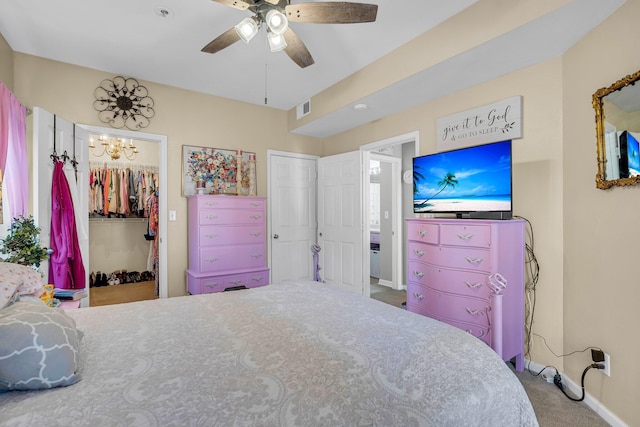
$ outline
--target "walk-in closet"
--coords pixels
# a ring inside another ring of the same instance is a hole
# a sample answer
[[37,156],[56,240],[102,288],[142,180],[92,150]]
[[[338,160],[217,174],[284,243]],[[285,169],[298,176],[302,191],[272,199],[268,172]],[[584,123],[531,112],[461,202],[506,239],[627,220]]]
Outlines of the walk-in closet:
[[159,296],[158,279],[158,248],[159,150],[158,143],[103,135],[90,135],[89,172],[89,277],[91,305],[103,305],[155,298]]

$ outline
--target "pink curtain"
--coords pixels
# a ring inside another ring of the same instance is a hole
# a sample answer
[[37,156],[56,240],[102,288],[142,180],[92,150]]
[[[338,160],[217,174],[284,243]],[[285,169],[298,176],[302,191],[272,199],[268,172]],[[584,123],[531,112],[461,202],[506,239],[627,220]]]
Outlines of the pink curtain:
[[26,149],[26,109],[10,91],[0,81],[0,168],[3,173],[3,181],[5,185],[6,193],[5,197],[8,202],[9,212],[11,219],[21,216],[26,216],[28,204],[28,167]]

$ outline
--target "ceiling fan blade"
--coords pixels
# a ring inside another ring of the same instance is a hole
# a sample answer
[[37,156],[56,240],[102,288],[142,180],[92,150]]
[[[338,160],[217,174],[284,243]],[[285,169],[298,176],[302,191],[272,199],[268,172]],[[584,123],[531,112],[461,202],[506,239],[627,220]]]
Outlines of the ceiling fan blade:
[[297,64],[302,68],[304,68],[315,63],[310,53],[305,45],[297,35],[290,27],[284,34],[284,37],[287,43],[287,46],[284,50],[287,55]]
[[203,52],[210,53],[215,53],[223,49],[240,40],[240,38],[235,28],[232,28],[223,33],[200,50]]
[[376,20],[378,5],[372,4],[345,2],[319,2],[315,3],[306,3],[291,5],[287,5],[285,9],[287,17],[290,22],[323,23],[329,24],[336,23],[355,23],[372,22]]
[[248,9],[249,7],[254,6],[254,4],[253,0],[212,0],[214,1],[224,5],[232,7],[237,9],[244,10]]

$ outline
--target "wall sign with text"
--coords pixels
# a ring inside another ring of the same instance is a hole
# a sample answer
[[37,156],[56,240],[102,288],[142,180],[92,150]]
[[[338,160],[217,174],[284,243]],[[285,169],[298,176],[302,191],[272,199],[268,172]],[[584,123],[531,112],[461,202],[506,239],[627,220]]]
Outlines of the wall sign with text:
[[522,96],[516,96],[495,103],[483,106],[441,118],[437,120],[437,145],[439,151],[445,151],[463,147],[518,138],[522,138]]

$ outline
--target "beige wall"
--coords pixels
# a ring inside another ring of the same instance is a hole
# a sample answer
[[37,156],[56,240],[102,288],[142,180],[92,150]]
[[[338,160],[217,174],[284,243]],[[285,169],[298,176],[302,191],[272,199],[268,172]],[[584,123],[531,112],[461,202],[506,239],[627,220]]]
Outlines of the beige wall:
[[[588,375],[588,391],[619,417],[630,425],[640,425],[640,365],[638,361],[640,342],[636,328],[640,323],[640,290],[638,244],[640,237],[639,215],[640,209],[640,187],[600,190],[595,187],[596,161],[596,148],[594,112],[591,106],[591,95],[599,88],[609,86],[622,77],[640,70],[640,57],[638,53],[640,0],[629,0],[621,8],[564,55],[564,127],[563,138],[565,266],[564,277],[564,352],[581,349],[591,345],[601,346],[611,357],[611,378],[596,373]],[[577,380],[590,360],[588,354],[567,358],[564,370]]]
[[[321,154],[321,140],[287,133],[286,112],[142,81],[147,87],[155,103],[156,115],[144,132],[148,133],[166,135],[168,139],[168,209],[177,211],[177,221],[168,223],[168,296],[185,295],[185,272],[187,265],[187,200],[181,196],[181,145],[197,145],[233,149],[238,148],[256,153],[257,161],[258,195],[266,196],[266,178],[267,149],[272,149],[317,155]],[[92,105],[94,98],[93,92],[104,78],[114,78],[112,74],[23,54],[14,53],[14,92],[24,105],[41,107],[75,123],[102,126]],[[31,157],[31,148],[29,144],[27,156]]]
[[8,89],[13,90],[13,53],[11,49],[6,41],[0,33],[0,81],[4,83]]

